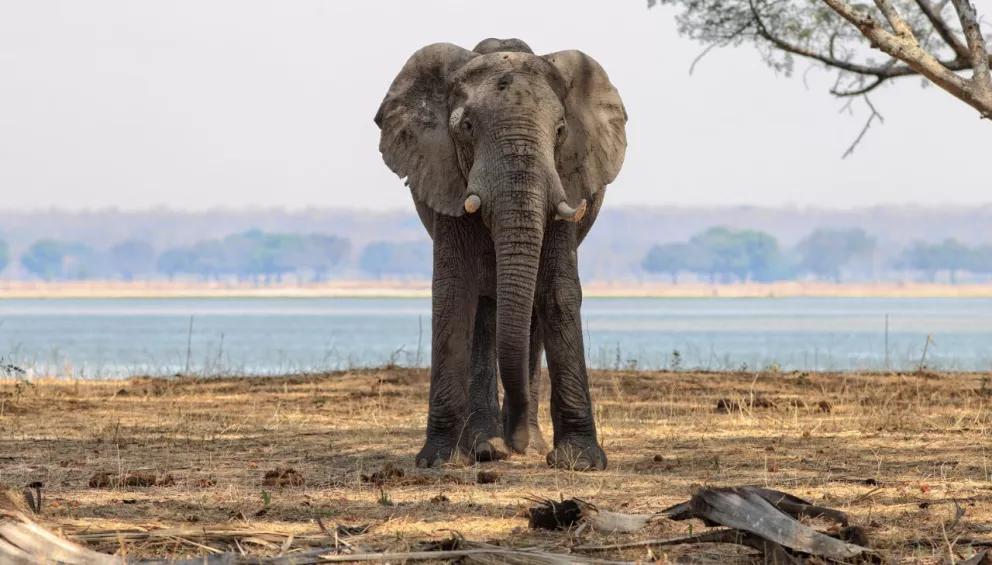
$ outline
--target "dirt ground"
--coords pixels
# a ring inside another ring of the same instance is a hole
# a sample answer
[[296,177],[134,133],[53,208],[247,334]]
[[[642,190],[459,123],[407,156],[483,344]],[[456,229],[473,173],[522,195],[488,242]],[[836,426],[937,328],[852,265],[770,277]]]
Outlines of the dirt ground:
[[[518,456],[500,463],[432,470],[415,470],[412,460],[424,437],[428,385],[426,370],[387,369],[326,375],[231,379],[135,379],[113,382],[0,380],[0,482],[20,492],[29,482],[43,482],[40,524],[100,551],[152,556],[194,556],[223,549],[270,555],[328,542],[339,525],[339,537],[352,544],[380,550],[410,550],[422,542],[450,538],[453,529],[466,538],[518,547],[540,545],[562,550],[577,542],[566,533],[528,530],[526,497],[578,497],[610,510],[650,513],[688,499],[698,486],[762,485],[848,512],[854,523],[865,527],[873,546],[905,563],[945,563],[952,552],[958,560],[992,539],[992,487],[987,450],[992,420],[992,384],[981,374],[903,375],[730,373],[726,374],[601,371],[592,373],[594,404],[610,466],[605,472],[578,473],[548,469],[541,455]],[[753,563],[755,552],[723,545],[697,545],[609,552],[603,558],[668,562]],[[637,534],[582,533],[582,544],[668,537],[701,530],[702,523],[659,520]],[[541,406],[547,436],[551,431],[546,399]],[[715,409],[722,398],[737,404],[727,412]],[[282,478],[264,478],[281,468]]]

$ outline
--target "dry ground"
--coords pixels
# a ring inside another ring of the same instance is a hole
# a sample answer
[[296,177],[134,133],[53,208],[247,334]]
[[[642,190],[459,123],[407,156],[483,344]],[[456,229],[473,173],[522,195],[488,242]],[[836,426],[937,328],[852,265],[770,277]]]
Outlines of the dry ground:
[[[469,539],[523,546],[540,542],[568,546],[567,534],[528,531],[524,496],[579,497],[615,511],[648,512],[688,499],[696,485],[765,485],[849,512],[856,523],[865,526],[873,544],[907,563],[944,563],[952,546],[959,557],[969,555],[970,547],[992,542],[992,487],[987,446],[992,422],[992,388],[986,375],[722,374],[599,371],[592,374],[596,412],[610,466],[606,472],[578,473],[549,470],[539,455],[519,456],[501,463],[421,472],[411,466],[425,427],[427,373],[419,370],[388,369],[327,375],[232,379],[136,379],[114,382],[0,382],[0,482],[19,489],[34,480],[43,482],[44,506],[39,521],[70,536],[110,530],[181,528],[185,533],[145,540],[94,536],[89,546],[108,552],[123,549],[130,555],[197,555],[208,547],[270,554],[328,540],[317,524],[373,527],[350,542],[380,549],[399,550],[448,537],[453,528]],[[672,561],[691,558],[728,563],[754,563],[751,552],[710,545],[656,550]],[[583,543],[679,535],[700,523],[659,521],[639,535],[584,534]],[[277,468],[294,468],[305,484],[266,485],[264,474]],[[756,394],[775,405],[718,412],[719,399],[746,400]],[[164,486],[120,486],[123,477],[153,474]],[[194,535],[207,529],[254,531],[237,539]],[[371,475],[389,465],[402,471],[379,486]],[[495,484],[477,484],[479,469],[502,472]],[[612,558],[638,559],[650,556],[644,549],[606,554]],[[965,516],[956,522],[953,499],[959,500]],[[546,429],[550,432],[546,401],[541,403]]]

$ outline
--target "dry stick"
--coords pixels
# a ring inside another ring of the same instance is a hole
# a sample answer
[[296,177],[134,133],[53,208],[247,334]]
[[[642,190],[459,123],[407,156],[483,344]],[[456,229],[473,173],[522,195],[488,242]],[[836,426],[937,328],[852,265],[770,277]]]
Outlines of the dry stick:
[[[224,332],[221,332],[220,337],[220,341],[218,350],[218,354],[216,364],[216,369],[220,370],[223,365],[223,353],[224,337]],[[190,344],[188,342],[188,350]]]
[[560,558],[569,562],[580,562],[610,564],[629,563],[633,562],[610,561],[591,559],[576,560],[574,555],[500,549],[468,549],[464,550],[424,551],[417,552],[399,553],[384,552],[380,553],[369,553],[346,555],[337,555],[321,556],[321,562],[331,563],[336,562],[359,562],[392,560],[401,561],[437,560],[471,556],[476,555],[494,555],[508,557],[529,558],[533,559],[543,557],[550,560]]
[[728,534],[739,534],[738,530],[727,528],[697,534],[620,543],[596,545],[589,545],[574,547],[572,551],[585,551],[592,552],[622,550],[645,547],[703,543],[718,542],[726,541]]
[[929,333],[926,337],[926,339],[921,358],[918,368],[918,372],[921,373],[923,372],[924,366],[929,344],[933,342],[932,337]]
[[885,313],[885,367],[886,371],[891,371],[890,365],[889,350],[889,315]]
[[193,327],[194,316],[191,314],[190,319],[188,335],[187,350],[185,367],[184,376],[188,376],[190,369],[191,347],[191,342]]
[[422,319],[422,315],[418,315],[418,342],[417,355],[415,365],[416,368],[420,368],[422,351],[422,338],[423,332]]

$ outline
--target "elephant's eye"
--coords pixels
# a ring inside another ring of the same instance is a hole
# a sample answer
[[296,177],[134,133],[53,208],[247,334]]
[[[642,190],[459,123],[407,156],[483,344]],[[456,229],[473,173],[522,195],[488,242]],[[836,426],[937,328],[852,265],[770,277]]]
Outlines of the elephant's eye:
[[461,125],[462,129],[466,132],[471,132],[472,130],[472,126],[471,121],[467,119],[463,119]]
[[567,136],[568,131],[567,130],[567,124],[563,121],[557,126],[556,133],[556,141],[559,143],[563,142]]

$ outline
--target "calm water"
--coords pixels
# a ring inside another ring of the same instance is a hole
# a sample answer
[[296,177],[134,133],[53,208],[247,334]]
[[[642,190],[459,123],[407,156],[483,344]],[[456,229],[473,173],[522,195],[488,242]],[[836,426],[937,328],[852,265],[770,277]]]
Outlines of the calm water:
[[[249,373],[257,374],[334,369],[382,364],[391,360],[404,366],[430,363],[430,299],[117,299],[113,300],[0,300],[0,356],[39,375],[117,378],[140,374],[168,375],[187,370],[203,374]],[[593,367],[636,366],[643,369],[671,367],[675,350],[682,368],[734,369],[778,365],[784,370],[883,369],[886,363],[885,316],[889,315],[888,356],[891,368],[913,368],[919,364],[928,333],[933,339],[925,360],[929,367],[953,370],[989,370],[992,365],[992,300],[979,299],[586,299],[582,305],[587,362]],[[194,323],[187,353],[191,315]]]

